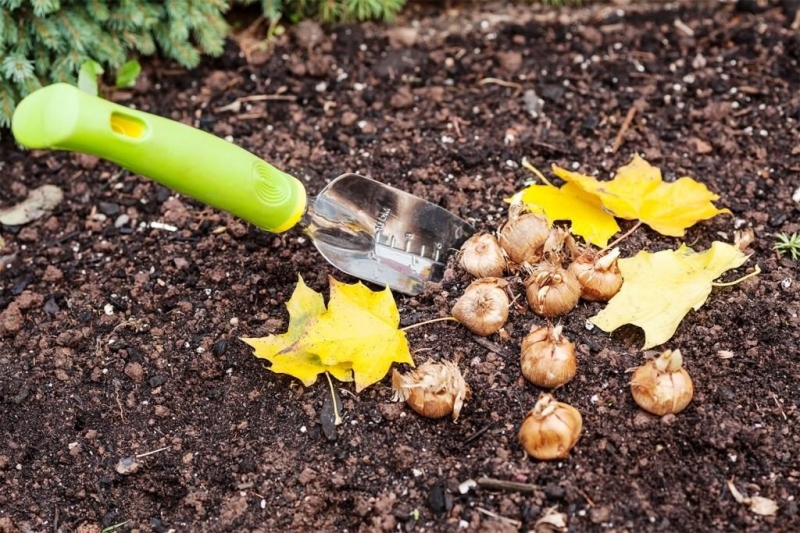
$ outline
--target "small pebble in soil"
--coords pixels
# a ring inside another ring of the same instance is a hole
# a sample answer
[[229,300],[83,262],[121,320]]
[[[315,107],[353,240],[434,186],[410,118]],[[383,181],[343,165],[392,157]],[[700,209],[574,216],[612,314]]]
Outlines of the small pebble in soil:
[[116,472],[122,475],[129,475],[135,473],[140,468],[140,464],[135,457],[127,457],[119,460],[115,468]]
[[439,479],[433,486],[429,494],[429,505],[432,511],[437,514],[440,514],[450,510],[453,505],[453,496],[449,493],[445,480]]
[[110,202],[99,202],[98,206],[98,210],[103,214],[109,216],[115,216],[120,212],[120,208],[118,204]]
[[149,379],[149,384],[151,388],[156,388],[162,385],[166,382],[166,378],[164,376],[160,375],[155,375]]
[[214,344],[212,348],[212,352],[215,356],[219,357],[223,355],[227,348],[229,342],[225,339],[221,339]]

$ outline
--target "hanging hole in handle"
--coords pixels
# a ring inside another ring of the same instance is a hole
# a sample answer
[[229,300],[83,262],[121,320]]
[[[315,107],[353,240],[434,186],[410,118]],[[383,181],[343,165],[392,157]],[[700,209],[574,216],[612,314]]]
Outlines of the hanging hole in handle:
[[111,129],[116,133],[123,136],[136,139],[143,137],[146,131],[146,124],[140,119],[117,112],[113,112],[111,115],[110,122]]

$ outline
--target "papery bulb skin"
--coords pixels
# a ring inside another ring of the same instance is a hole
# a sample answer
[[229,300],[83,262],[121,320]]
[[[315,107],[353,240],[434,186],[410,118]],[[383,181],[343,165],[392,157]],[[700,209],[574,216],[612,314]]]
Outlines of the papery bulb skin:
[[453,307],[452,316],[474,333],[481,336],[488,336],[499,331],[504,326],[508,319],[510,302],[506,289],[508,282],[500,278],[482,278],[471,283]]
[[575,345],[563,335],[561,326],[551,326],[541,327],[533,326],[531,332],[522,340],[520,363],[523,376],[529,381],[538,387],[552,389],[562,386],[574,378],[577,370],[577,359],[575,353]]
[[462,245],[459,261],[460,266],[473,276],[477,278],[502,277],[507,267],[507,262],[502,248],[494,235],[487,233],[480,233],[472,236]]
[[616,261],[620,254],[619,249],[615,248],[605,255],[599,256],[593,253],[586,253],[580,256],[570,264],[568,269],[575,277],[581,285],[581,296],[584,300],[591,301],[606,302],[618,293],[623,283],[623,279]]
[[568,457],[570,451],[579,440],[582,429],[582,417],[577,409],[565,403],[559,402],[550,394],[543,393],[532,410],[528,412],[521,425],[518,436],[520,443],[528,455],[540,460],[564,459]]
[[680,350],[666,350],[657,358],[646,363],[635,370],[631,379],[631,392],[636,403],[643,409],[655,415],[662,416],[669,414],[676,414],[684,410],[692,400],[694,391],[694,385],[687,371],[682,367],[683,359]]
[[577,306],[580,298],[581,289],[580,284],[573,274],[557,265],[548,263],[543,263],[532,269],[532,273],[525,282],[527,300],[533,311],[540,316],[551,318],[565,315]]
[[421,365],[407,374],[402,374],[395,369],[392,376],[392,385],[395,401],[405,400],[412,410],[425,417],[435,419],[451,415],[453,421],[457,421],[465,400],[471,398],[471,390],[464,378],[457,364],[447,361],[437,363],[429,361]]
[[544,216],[537,213],[526,212],[520,205],[514,204],[509,209],[509,221],[500,229],[499,242],[511,262],[516,265],[533,264],[541,260],[544,252],[543,246],[549,235],[549,225],[547,220]]

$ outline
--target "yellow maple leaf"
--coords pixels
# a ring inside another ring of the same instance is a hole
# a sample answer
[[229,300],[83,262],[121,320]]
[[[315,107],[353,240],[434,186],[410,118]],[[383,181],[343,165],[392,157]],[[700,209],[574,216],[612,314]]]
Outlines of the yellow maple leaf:
[[727,209],[718,209],[711,203],[720,197],[709,191],[706,186],[688,177],[682,177],[673,183],[663,182],[660,169],[652,166],[636,154],[631,163],[620,168],[612,181],[601,182],[592,177],[569,171],[553,164],[553,172],[566,181],[575,184],[588,193],[597,196],[604,207],[616,216],[627,220],[639,220],[664,235],[679,237],[683,236],[686,229],[699,221],[709,219],[719,214],[731,212]]
[[560,188],[552,185],[530,185],[518,193],[512,198],[512,202],[519,201],[539,210],[546,216],[550,224],[556,221],[567,220],[571,222],[572,233],[576,234],[584,238],[586,242],[603,248],[608,244],[608,240],[620,229],[613,215],[604,210],[600,200],[594,195],[586,192],[579,185],[572,183],[567,183]]
[[307,326],[306,333],[294,343],[290,349],[317,354],[322,363],[331,366],[349,363],[352,367],[357,393],[383,378],[388,372],[393,362],[413,364],[404,330],[399,330],[399,313],[389,287],[379,292],[373,292],[360,282],[349,286],[330,277],[331,293],[328,310]]
[[698,253],[684,245],[677,250],[667,250],[655,253],[642,251],[633,257],[619,260],[618,264],[624,281],[620,292],[612,298],[604,309],[588,320],[605,331],[610,332],[625,324],[633,324],[643,329],[645,334],[644,350],[667,342],[671,338],[684,316],[692,309],[697,310],[704,304],[712,289],[712,282],[727,270],[741,266],[749,257],[737,247],[719,241],[713,242],[710,249]]
[[321,295],[306,286],[301,278],[287,305],[291,321],[286,333],[262,338],[242,338],[254,348],[256,356],[269,360],[272,364],[270,371],[288,374],[298,378],[307,386],[313,384],[320,373],[327,371],[342,382],[355,380],[357,393],[383,378],[394,362],[413,364],[404,331],[398,329],[399,314],[390,289],[374,292],[362,284],[348,285],[330,278],[331,292],[327,310]]
[[273,364],[269,368],[272,372],[289,374],[301,380],[305,386],[313,385],[320,373],[327,371],[341,381],[353,381],[352,370],[348,364],[339,364],[330,366],[323,364],[318,355],[308,352],[283,353],[283,351],[293,345],[304,333],[308,323],[326,311],[323,296],[307,286],[300,276],[298,283],[286,306],[290,316],[290,320],[287,332],[281,335],[272,335],[262,338],[242,338],[241,340],[253,347],[255,356],[269,360]]

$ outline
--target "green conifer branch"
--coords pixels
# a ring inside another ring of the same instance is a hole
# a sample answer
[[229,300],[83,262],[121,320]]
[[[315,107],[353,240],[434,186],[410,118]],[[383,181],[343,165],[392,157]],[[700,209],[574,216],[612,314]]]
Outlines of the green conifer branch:
[[151,55],[157,52],[187,68],[193,68],[198,64],[202,55],[221,55],[230,29],[224,17],[233,5],[259,5],[264,15],[272,24],[295,22],[305,17],[314,17],[324,22],[333,22],[374,18],[387,20],[403,8],[407,0],[171,0],[167,1],[145,0],[0,0],[0,128],[8,126],[18,100],[44,84],[61,81],[74,83],[81,65],[88,59],[98,60],[111,74],[134,54]]

